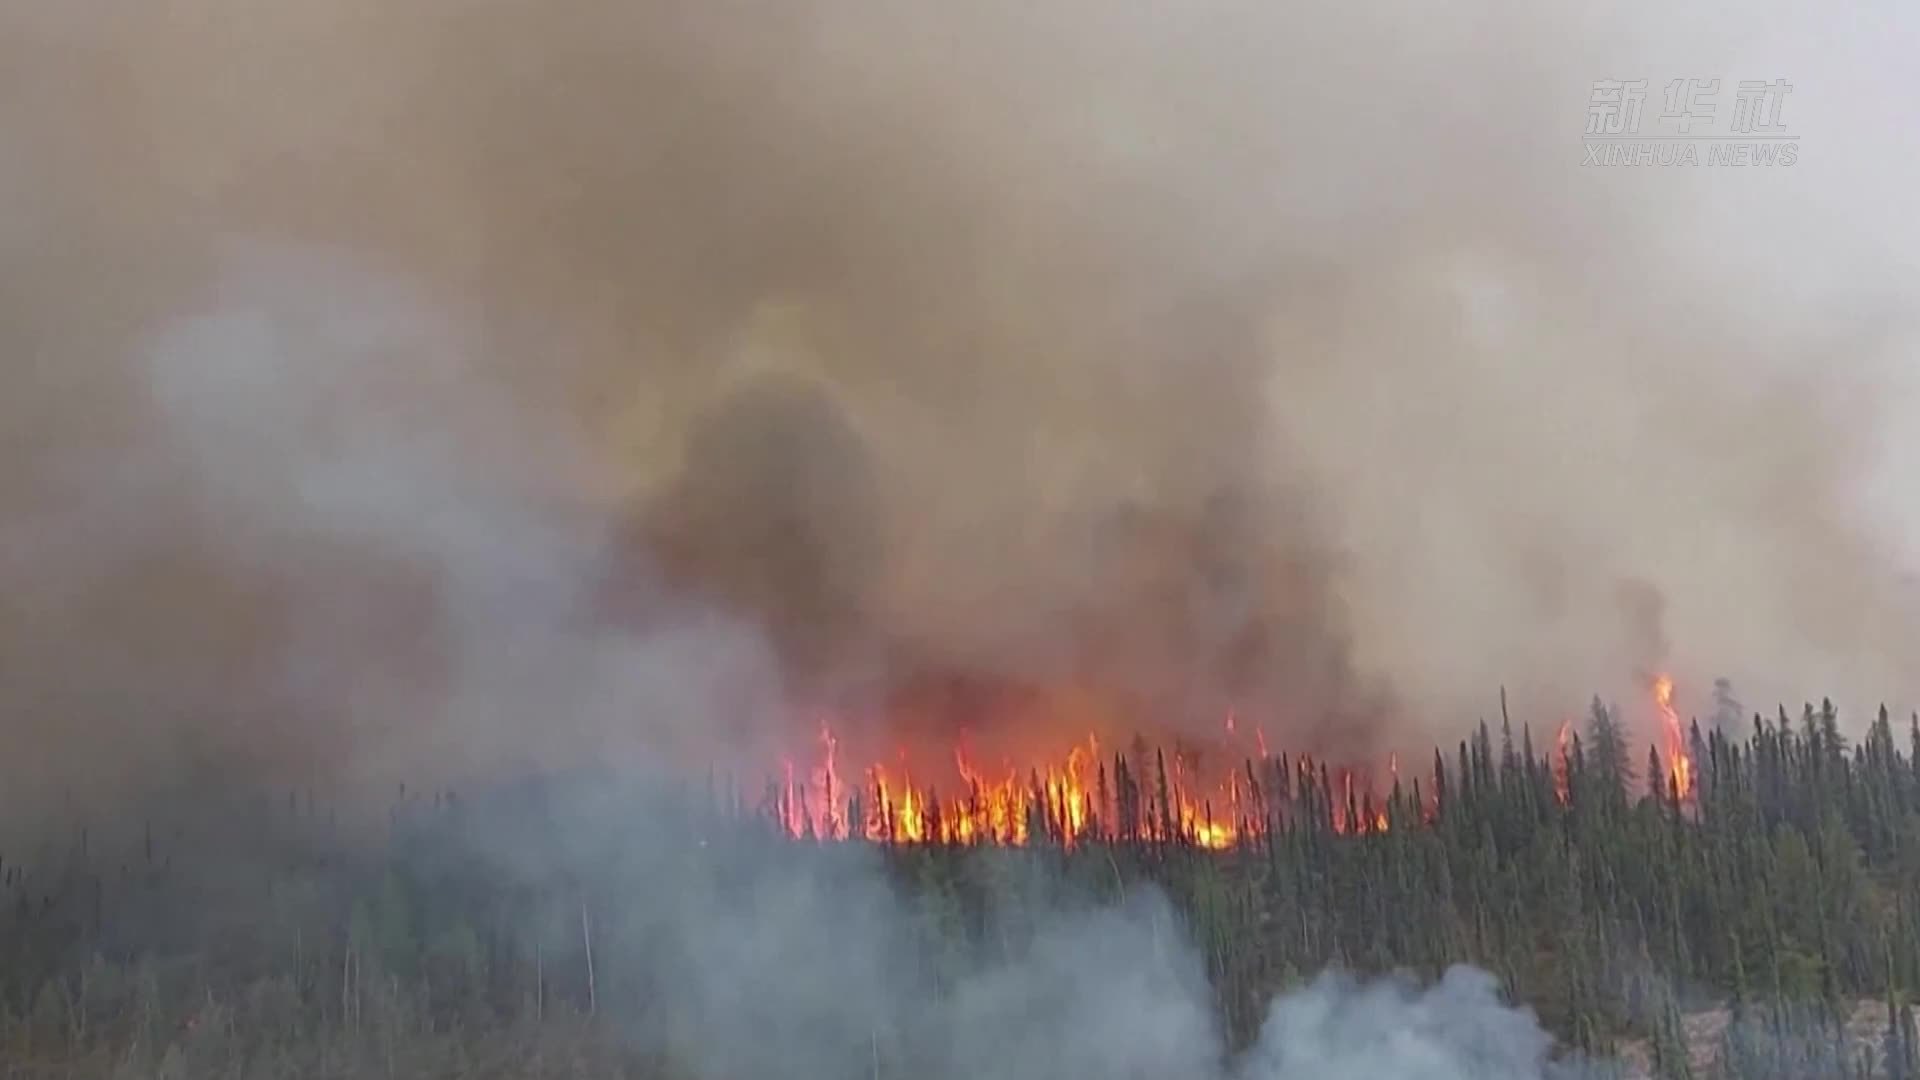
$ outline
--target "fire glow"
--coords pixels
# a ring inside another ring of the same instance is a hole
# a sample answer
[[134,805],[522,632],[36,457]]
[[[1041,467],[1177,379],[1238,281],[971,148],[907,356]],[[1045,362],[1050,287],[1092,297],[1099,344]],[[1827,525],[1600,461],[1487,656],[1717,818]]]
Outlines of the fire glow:
[[1570,784],[1570,740],[1572,736],[1572,722],[1568,720],[1562,722],[1559,728],[1552,765],[1556,801],[1563,806],[1568,805],[1571,799]]
[[[1385,833],[1391,826],[1389,814],[1351,769],[1332,768],[1307,756],[1269,758],[1264,732],[1252,730],[1255,753],[1219,773],[1203,773],[1193,753],[1149,751],[1138,740],[1128,753],[1106,753],[1091,732],[1042,766],[985,768],[970,757],[963,742],[950,751],[959,794],[947,794],[919,779],[905,763],[866,765],[855,784],[845,779],[839,741],[830,722],[821,723],[811,763],[784,761],[779,782],[768,791],[767,804],[780,828],[792,837],[831,840],[862,839],[891,844],[1026,845],[1038,839],[1068,846],[1096,840],[1181,843],[1217,851],[1265,835],[1280,808],[1312,801],[1337,833]],[[1224,725],[1230,744],[1240,732],[1231,712]],[[1398,788],[1397,758],[1390,768]]]
[[[964,736],[945,753],[951,768],[944,788],[915,774],[903,749],[894,765],[875,761],[848,774],[832,719],[822,719],[808,758],[788,758],[767,790],[761,809],[786,834],[796,839],[859,840],[888,844],[1005,845],[1140,842],[1174,843],[1219,850],[1261,839],[1292,820],[1311,819],[1341,835],[1383,835],[1402,820],[1429,824],[1438,816],[1441,782],[1423,796],[1418,778],[1409,795],[1403,790],[1397,753],[1389,757],[1385,775],[1391,795],[1377,796],[1370,772],[1331,766],[1308,755],[1270,755],[1264,731],[1229,710],[1224,721],[1224,737],[1211,756],[1236,763],[1223,769],[1203,770],[1198,752],[1154,750],[1139,738],[1124,752],[1105,750],[1092,732],[1035,764],[984,766],[968,752]],[[1686,800],[1694,796],[1694,767],[1673,701],[1674,680],[1661,674],[1650,687],[1665,746],[1668,791]],[[1563,720],[1548,759],[1555,802],[1572,805],[1574,725]]]
[[1671,792],[1680,800],[1690,799],[1693,794],[1693,763],[1689,755],[1687,743],[1678,714],[1673,705],[1674,682],[1670,676],[1663,674],[1655,679],[1652,689],[1653,699],[1658,713],[1665,745],[1668,779]]
[[[1689,801],[1695,797],[1694,764],[1678,713],[1673,704],[1675,685],[1670,675],[1662,674],[1655,677],[1650,687],[1651,698],[1656,711],[1659,726],[1658,737],[1664,752],[1664,776],[1649,778],[1649,790],[1654,796]],[[1561,722],[1551,760],[1552,778],[1556,801],[1563,806],[1571,804],[1571,744],[1574,740],[1572,720]]]

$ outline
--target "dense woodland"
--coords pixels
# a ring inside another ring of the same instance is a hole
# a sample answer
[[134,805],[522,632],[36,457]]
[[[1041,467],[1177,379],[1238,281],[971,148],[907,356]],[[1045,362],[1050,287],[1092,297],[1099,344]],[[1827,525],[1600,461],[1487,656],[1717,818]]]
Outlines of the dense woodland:
[[[1496,973],[1510,999],[1534,1007],[1571,1053],[1606,1060],[1631,1041],[1647,1048],[1656,1076],[1915,1078],[1920,1070],[1911,999],[1920,992],[1920,717],[1896,728],[1884,711],[1853,741],[1830,705],[1689,731],[1693,790],[1683,797],[1659,751],[1631,745],[1618,718],[1598,703],[1570,739],[1508,721],[1486,725],[1401,778],[1374,809],[1316,769],[1274,759],[1245,766],[1264,825],[1228,851],[1204,850],[1167,829],[1164,764],[1114,762],[1111,840],[1049,838],[1017,850],[794,840],[754,812],[717,804],[707,786],[611,815],[599,794],[587,812],[549,783],[467,796],[400,794],[376,843],[301,792],[256,797],[193,820],[145,814],[88,823],[0,862],[0,1050],[11,1075],[687,1075],[672,1053],[677,993],[659,921],[645,898],[697,885],[719,897],[783,866],[826,876],[878,864],[905,911],[927,993],[977,964],[1016,952],[1041,913],[1105,903],[1151,882],[1166,893],[1202,954],[1223,1028],[1239,1043],[1253,1037],[1272,995],[1327,967],[1435,975],[1459,960]],[[1732,1011],[1709,1066],[1688,1053],[1685,1018],[1708,1008]],[[870,1073],[911,1075],[911,1060],[874,1033]],[[1870,1002],[1880,1009],[1874,1038],[1846,1038],[1842,1025]],[[672,842],[633,858],[638,835]]]

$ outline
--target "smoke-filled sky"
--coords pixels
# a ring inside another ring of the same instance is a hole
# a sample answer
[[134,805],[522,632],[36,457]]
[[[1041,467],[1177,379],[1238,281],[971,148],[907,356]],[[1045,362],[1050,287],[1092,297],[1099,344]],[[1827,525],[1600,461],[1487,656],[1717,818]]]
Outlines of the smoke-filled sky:
[[[1920,467],[1914,326],[1920,154],[1902,134],[1920,18],[1891,2],[1839,19],[1804,5],[1756,3],[1678,14],[1653,4],[1553,15],[1530,3],[903,4],[379,2],[0,3],[0,711],[9,762],[49,790],[163,772],[199,753],[234,754],[275,779],[395,778],[779,740],[791,707],[879,708],[950,730],[960,686],[1083,691],[1160,724],[1211,729],[1228,703],[1259,710],[1292,741],[1348,756],[1457,734],[1510,687],[1519,717],[1557,720],[1597,693],[1632,704],[1649,672],[1673,670],[1693,711],[1723,674],[1753,706],[1831,694],[1853,713],[1920,698],[1920,505],[1900,471]],[[1581,168],[1592,82],[1646,77],[1650,121],[1670,78],[1749,79],[1788,79],[1793,167]]]

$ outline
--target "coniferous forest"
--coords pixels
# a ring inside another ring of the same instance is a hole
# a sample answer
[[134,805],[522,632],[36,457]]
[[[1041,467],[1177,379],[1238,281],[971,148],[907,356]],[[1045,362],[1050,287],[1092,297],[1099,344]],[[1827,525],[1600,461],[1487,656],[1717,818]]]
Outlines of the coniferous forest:
[[[583,802],[546,783],[472,795],[399,793],[372,840],[302,792],[259,796],[200,819],[94,821],[0,864],[0,1050],[11,1075],[699,1075],[675,1061],[675,1024],[686,973],[666,957],[675,944],[656,897],[687,892],[717,906],[761,888],[774,867],[798,868],[827,884],[823,921],[859,905],[831,883],[873,873],[903,912],[916,985],[929,994],[984,960],[1019,954],[1047,912],[1097,907],[1158,888],[1201,960],[1214,1014],[1230,1046],[1253,1040],[1271,997],[1328,968],[1435,979],[1453,963],[1472,963],[1497,977],[1504,999],[1533,1008],[1566,1055],[1663,1077],[1915,1077],[1920,1071],[1911,1003],[1920,990],[1920,717],[1897,727],[1884,710],[1853,740],[1830,704],[1689,733],[1692,790],[1683,798],[1658,750],[1637,752],[1616,717],[1599,705],[1565,742],[1510,722],[1479,728],[1417,770],[1405,766],[1376,814],[1336,805],[1355,796],[1294,767],[1248,762],[1267,825],[1228,850],[1204,850],[1158,827],[1150,777],[1109,841],[1040,840],[1020,848],[795,840],[754,813],[717,805],[707,786],[629,804],[609,781]],[[876,1021],[869,1072],[911,1074]],[[796,966],[838,964],[826,948]],[[779,933],[810,936],[799,913]]]

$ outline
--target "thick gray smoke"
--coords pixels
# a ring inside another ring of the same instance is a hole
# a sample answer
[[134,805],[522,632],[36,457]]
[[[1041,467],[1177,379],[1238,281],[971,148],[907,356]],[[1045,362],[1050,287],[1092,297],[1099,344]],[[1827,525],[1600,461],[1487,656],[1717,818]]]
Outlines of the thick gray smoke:
[[[1508,684],[1520,715],[1561,714],[1596,691],[1627,699],[1647,668],[1673,669],[1698,708],[1717,674],[1755,703],[1833,692],[1850,709],[1911,701],[1916,607],[1893,534],[1913,517],[1874,471],[1911,450],[1901,416],[1912,296],[1911,150],[1893,140],[1912,15],[1889,6],[1874,25],[1811,34],[1798,8],[1693,17],[1566,16],[1501,2],[1393,12],[1332,3],[858,5],[241,2],[0,4],[0,426],[0,705],[8,764],[43,788],[113,788],[207,752],[288,783],[462,775],[792,740],[791,706],[903,700],[944,730],[971,687],[1091,688],[1127,715],[1213,730],[1228,702],[1262,711],[1276,739],[1351,757],[1457,730]],[[1581,170],[1579,136],[1595,78],[1791,78],[1788,120],[1805,138],[1792,169]]]
[[[1899,141],[1916,17],[1890,3],[1837,29],[1796,4],[1676,12],[1648,3],[1559,17],[1540,4],[978,2],[974,4],[178,0],[0,1],[0,776],[12,809],[169,786],[214,764],[249,783],[377,789],[718,756],[756,767],[789,746],[806,707],[894,701],[945,736],[979,699],[1046,721],[1047,694],[1086,690],[1155,725],[1212,729],[1229,702],[1261,711],[1275,740],[1353,757],[1455,731],[1507,684],[1521,716],[1561,713],[1669,668],[1696,699],[1723,673],[1750,703],[1833,692],[1850,709],[1912,701],[1916,606],[1899,535],[1920,522],[1890,463],[1912,462],[1911,389],[1915,152]],[[1156,900],[1043,928],[995,967],[952,972],[937,1015],[916,1012],[897,936],[910,921],[868,868],[732,891],[664,871],[598,910],[679,944],[682,1014],[654,1034],[710,1076],[847,1076],[879,1057],[950,1077],[1538,1077],[1548,1039],[1467,971],[1428,989],[1326,980],[1278,1003],[1256,1049],[1229,1061],[1196,963]],[[1582,170],[1579,137],[1596,78],[1790,78],[1802,155],[1792,169]]]

